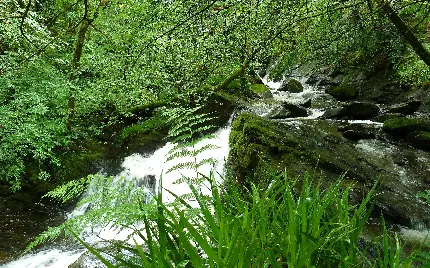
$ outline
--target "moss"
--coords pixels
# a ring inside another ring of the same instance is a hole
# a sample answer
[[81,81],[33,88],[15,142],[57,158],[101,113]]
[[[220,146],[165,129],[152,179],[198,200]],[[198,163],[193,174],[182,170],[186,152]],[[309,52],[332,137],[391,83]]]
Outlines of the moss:
[[349,76],[347,76],[341,84],[328,90],[327,93],[331,95],[337,99],[342,101],[351,100],[357,97],[358,93],[358,92],[355,87],[351,86],[349,82]]
[[151,131],[155,130],[160,129],[166,126],[167,123],[165,118],[158,117],[154,117],[141,123],[138,123],[131,126],[125,128],[121,131],[120,138],[123,141],[130,138],[138,136],[138,135],[147,134]]
[[268,182],[261,178],[272,178],[264,175],[270,173],[277,174],[286,170],[290,176],[301,176],[305,172],[314,173],[317,167],[327,176],[334,180],[347,171],[348,177],[363,181],[373,176],[374,170],[364,163],[353,169],[360,160],[362,156],[354,146],[350,145],[338,131],[335,123],[326,120],[309,122],[305,120],[301,121],[296,124],[275,122],[249,114],[241,114],[233,123],[230,138],[230,151],[228,163],[236,179],[247,187],[250,182],[264,187]]
[[419,131],[415,132],[409,133],[406,139],[411,145],[419,149],[428,150],[430,150],[430,132],[422,132]]
[[430,131],[430,120],[426,118],[394,118],[388,120],[384,122],[383,130],[397,136],[402,136],[404,137],[409,133],[417,131]]
[[263,84],[254,84],[252,85],[251,86],[251,91],[258,94],[263,93],[267,91],[269,91],[269,89]]
[[91,173],[97,172],[95,164],[96,165],[97,161],[103,158],[105,153],[105,148],[100,144],[95,141],[89,140],[85,144],[81,144],[77,146],[71,151],[63,153],[60,157],[61,166],[57,168],[54,177],[61,182],[67,182],[71,180],[78,179],[87,175]]
[[288,81],[287,86],[287,88],[289,92],[295,93],[299,93],[303,91],[303,85],[297,80],[293,78],[292,78]]

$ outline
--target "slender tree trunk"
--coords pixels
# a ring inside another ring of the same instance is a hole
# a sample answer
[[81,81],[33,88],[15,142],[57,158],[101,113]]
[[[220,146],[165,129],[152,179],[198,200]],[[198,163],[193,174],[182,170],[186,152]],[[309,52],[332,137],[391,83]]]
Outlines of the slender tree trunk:
[[225,80],[213,89],[215,90],[213,91],[218,91],[227,88],[227,87],[230,83],[238,78],[243,75],[246,69],[248,68],[249,64],[249,60],[246,60],[240,68],[233,73]]
[[412,32],[407,25],[392,7],[386,0],[379,0],[378,2],[382,10],[388,17],[393,24],[412,48],[413,48],[415,52],[420,58],[422,60],[430,67],[430,53]]

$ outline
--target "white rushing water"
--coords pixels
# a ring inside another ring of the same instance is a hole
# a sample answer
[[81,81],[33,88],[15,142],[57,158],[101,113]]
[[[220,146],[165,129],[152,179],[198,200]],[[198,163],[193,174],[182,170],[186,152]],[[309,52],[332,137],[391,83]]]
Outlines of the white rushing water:
[[[209,144],[217,146],[218,148],[205,151],[198,155],[196,159],[179,158],[166,162],[166,156],[174,144],[168,143],[154,152],[153,154],[147,155],[134,154],[125,158],[122,164],[123,171],[116,176],[123,177],[129,180],[144,180],[150,177],[160,178],[161,174],[163,179],[163,202],[169,202],[175,198],[164,189],[167,189],[180,196],[192,192],[186,183],[175,184],[176,181],[184,176],[195,177],[195,170],[177,170],[167,173],[169,169],[179,163],[187,161],[200,161],[204,159],[212,158],[216,160],[216,166],[208,164],[203,165],[197,170],[202,174],[209,175],[212,170],[216,179],[219,183],[224,172],[224,164],[229,152],[228,139],[230,131],[231,119],[228,123],[227,127],[220,129],[214,134],[215,138],[202,140],[194,146],[194,151],[202,147]],[[33,254],[26,255],[15,261],[9,263],[2,266],[4,268],[66,268],[80,257],[85,250],[77,249],[73,244],[74,248],[66,249],[53,247]],[[88,244],[94,244],[104,239],[112,239],[124,241],[130,233],[126,231],[118,232],[107,227],[104,228],[94,229],[84,231],[81,236]],[[211,195],[208,181],[202,183],[201,192],[206,195]],[[74,216],[79,215],[85,212],[85,207],[71,212],[69,216]],[[158,179],[155,181],[157,190],[160,185]]]

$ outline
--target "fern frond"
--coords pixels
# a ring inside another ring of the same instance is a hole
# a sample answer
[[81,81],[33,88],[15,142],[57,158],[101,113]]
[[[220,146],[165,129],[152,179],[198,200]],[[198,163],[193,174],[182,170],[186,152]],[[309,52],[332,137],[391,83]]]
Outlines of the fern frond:
[[169,169],[168,170],[166,173],[169,173],[176,170],[187,169],[195,169],[196,167],[196,163],[191,161],[187,161],[189,162],[183,162],[175,165]]
[[204,146],[199,149],[198,149],[193,152],[193,156],[195,157],[202,153],[206,151],[211,150],[219,149],[220,147],[216,145],[210,144]]
[[207,134],[202,136],[201,136],[190,141],[178,143],[175,144],[173,148],[169,150],[168,154],[170,154],[176,150],[188,147],[191,147],[196,144],[204,140],[216,138],[214,134]]

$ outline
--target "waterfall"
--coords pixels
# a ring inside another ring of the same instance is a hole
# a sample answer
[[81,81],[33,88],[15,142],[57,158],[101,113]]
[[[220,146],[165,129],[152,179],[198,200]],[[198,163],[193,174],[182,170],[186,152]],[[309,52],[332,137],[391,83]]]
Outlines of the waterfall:
[[[183,176],[195,176],[195,170],[177,170],[167,173],[170,168],[181,162],[188,161],[200,161],[203,159],[212,158],[216,160],[215,167],[209,164],[201,165],[197,171],[208,176],[212,170],[217,182],[222,182],[224,170],[224,164],[229,152],[228,140],[231,128],[232,116],[226,127],[220,129],[215,133],[213,138],[205,139],[195,144],[194,149],[198,149],[208,144],[216,145],[218,148],[202,152],[196,159],[190,159],[184,158],[176,159],[166,162],[166,156],[169,151],[176,144],[168,143],[151,154],[145,155],[137,154],[133,154],[125,158],[122,164],[123,171],[115,177],[136,181],[136,187],[144,186],[148,192],[155,193],[160,186],[160,182],[158,178],[162,175],[163,202],[172,202],[174,198],[165,188],[179,196],[185,194],[192,192],[186,183],[175,184],[175,182]],[[66,268],[77,260],[86,250],[74,244],[72,245],[63,246],[57,245],[49,246],[45,249],[36,253],[26,255],[1,267],[6,268]],[[104,239],[112,239],[124,241],[130,233],[126,231],[119,232],[109,227],[88,229],[80,235],[83,240],[90,244],[94,244]],[[210,187],[208,182],[203,182],[201,192],[206,195],[211,195]],[[69,217],[71,217],[85,213],[86,207],[82,207],[69,213]],[[95,189],[89,189],[90,192]]]

